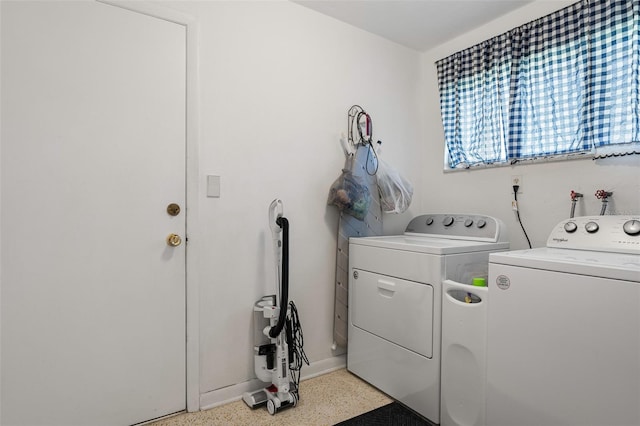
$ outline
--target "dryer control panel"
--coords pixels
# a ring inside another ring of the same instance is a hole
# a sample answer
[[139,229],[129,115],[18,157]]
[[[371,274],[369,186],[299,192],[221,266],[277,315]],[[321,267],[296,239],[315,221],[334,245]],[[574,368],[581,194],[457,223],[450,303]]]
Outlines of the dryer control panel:
[[500,220],[490,216],[469,214],[427,214],[418,216],[411,220],[406,229],[404,234],[455,239],[492,242],[502,242],[507,241],[506,228]]
[[568,219],[561,222],[553,229],[547,241],[547,247],[563,248],[583,250],[604,251],[608,252],[640,254],[640,216],[618,215],[606,215],[602,216],[587,216]]

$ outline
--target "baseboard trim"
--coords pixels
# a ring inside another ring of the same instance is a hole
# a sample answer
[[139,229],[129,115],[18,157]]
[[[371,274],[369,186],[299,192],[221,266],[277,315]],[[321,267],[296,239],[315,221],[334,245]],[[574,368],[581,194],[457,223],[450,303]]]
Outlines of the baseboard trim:
[[[255,379],[200,394],[200,410],[204,411],[215,407],[239,400],[244,392],[255,391],[265,386],[264,383]],[[338,370],[346,367],[346,354],[329,358],[303,366],[301,379],[302,381]]]

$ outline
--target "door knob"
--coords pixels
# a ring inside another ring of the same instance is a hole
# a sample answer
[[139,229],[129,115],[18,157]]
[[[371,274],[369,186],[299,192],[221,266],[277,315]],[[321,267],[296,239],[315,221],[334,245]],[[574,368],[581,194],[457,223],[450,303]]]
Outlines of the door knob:
[[166,210],[169,215],[172,216],[177,216],[180,212],[181,210],[179,205],[175,203],[172,203],[168,205]]
[[166,241],[167,241],[167,245],[174,247],[176,247],[180,245],[182,241],[181,237],[178,235],[173,233],[168,235]]

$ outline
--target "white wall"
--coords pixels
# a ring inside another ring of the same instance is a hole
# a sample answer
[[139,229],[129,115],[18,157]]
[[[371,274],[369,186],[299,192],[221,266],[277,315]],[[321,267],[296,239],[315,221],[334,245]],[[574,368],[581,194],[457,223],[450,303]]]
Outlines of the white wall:
[[[510,176],[523,175],[522,194],[519,198],[522,217],[534,246],[542,246],[551,227],[569,214],[569,190],[585,193],[577,214],[596,214],[601,206],[593,195],[597,188],[615,191],[609,209],[621,213],[640,213],[640,157],[595,161],[581,160],[448,173],[443,173],[443,136],[434,61],[449,54],[552,11],[570,2],[536,2],[422,55],[287,1],[231,2],[172,2],[161,3],[197,17],[200,29],[201,144],[200,151],[201,191],[199,203],[201,228],[200,289],[201,390],[202,394],[253,379],[251,307],[260,296],[273,292],[275,278],[267,212],[271,199],[282,198],[291,226],[291,296],[299,308],[305,335],[305,349],[313,364],[332,358],[333,302],[337,211],[325,205],[328,188],[339,173],[344,159],[338,140],[340,132],[346,132],[348,107],[357,102],[373,116],[375,139],[382,139],[385,158],[402,171],[416,187],[411,210],[400,216],[385,216],[385,234],[402,232],[410,217],[427,212],[476,212],[497,216],[508,224],[512,248],[523,248],[526,244],[511,209]],[[205,175],[221,175],[221,198],[206,198]]]
[[430,154],[424,158],[422,182],[423,198],[422,211],[463,212],[470,211],[492,215],[501,219],[507,224],[512,249],[526,248],[526,240],[517,222],[511,207],[512,196],[511,175],[522,175],[522,194],[518,196],[521,217],[533,246],[544,246],[548,235],[553,226],[570,215],[570,191],[574,190],[585,195],[576,208],[576,215],[599,215],[601,205],[594,195],[599,188],[614,192],[609,204],[607,212],[622,214],[640,214],[640,155],[593,161],[589,159],[520,165],[443,173],[444,139],[439,106],[439,97],[435,61],[527,22],[536,19],[573,2],[569,1],[537,1],[425,53],[422,58],[424,91],[422,98],[426,149]]
[[[227,2],[160,2],[165,6],[183,11],[197,18],[200,28],[201,143],[200,152],[201,191],[199,203],[201,232],[200,291],[201,393],[252,380],[254,373],[252,350],[252,305],[260,297],[274,292],[275,273],[267,211],[272,198],[281,198],[291,224],[290,259],[290,295],[298,307],[304,331],[305,350],[312,363],[332,358],[335,257],[338,214],[334,207],[325,206],[329,188],[345,163],[338,136],[347,130],[347,109],[358,103],[373,116],[374,138],[382,140],[386,160],[403,170],[410,181],[419,183],[426,150],[419,136],[420,54],[287,1]],[[385,232],[400,232],[419,210],[414,208],[400,216],[386,216]],[[221,175],[221,198],[206,198],[205,175]],[[420,190],[416,191],[414,205],[421,206]]]

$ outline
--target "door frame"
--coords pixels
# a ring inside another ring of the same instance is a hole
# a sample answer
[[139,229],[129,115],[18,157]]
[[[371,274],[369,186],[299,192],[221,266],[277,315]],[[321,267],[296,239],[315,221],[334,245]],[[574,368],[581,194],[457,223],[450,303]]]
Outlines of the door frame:
[[199,251],[199,222],[198,218],[199,170],[199,105],[198,88],[199,84],[198,73],[198,22],[193,16],[154,3],[135,0],[94,0],[96,1],[184,26],[186,31],[186,150],[185,154],[186,176],[186,192],[185,196],[186,226],[185,242],[186,262],[185,280],[186,302],[186,339],[185,343],[186,359],[186,408],[188,412],[200,411],[200,390],[199,335],[199,294],[197,262]]

